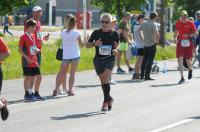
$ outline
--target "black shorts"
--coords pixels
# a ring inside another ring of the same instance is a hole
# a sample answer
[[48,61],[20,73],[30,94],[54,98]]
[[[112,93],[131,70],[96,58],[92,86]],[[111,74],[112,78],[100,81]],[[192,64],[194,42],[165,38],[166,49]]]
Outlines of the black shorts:
[[115,57],[112,57],[104,59],[96,58],[93,59],[94,67],[96,71],[97,75],[99,75],[103,73],[103,71],[104,73],[106,69],[112,70],[115,64]]
[[137,56],[144,56],[144,48],[140,48],[138,49],[137,50]]
[[38,67],[23,67],[23,75],[26,76],[30,76],[41,75],[40,68]]

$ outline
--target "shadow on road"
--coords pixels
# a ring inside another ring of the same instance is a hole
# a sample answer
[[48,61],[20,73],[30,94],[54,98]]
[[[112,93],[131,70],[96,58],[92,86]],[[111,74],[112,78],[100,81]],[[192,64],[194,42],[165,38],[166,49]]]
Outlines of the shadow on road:
[[140,83],[145,81],[143,80],[138,79],[136,80],[121,80],[115,81],[119,84],[128,83]]
[[200,116],[194,116],[196,117],[192,117],[189,119],[200,119]]
[[164,84],[152,85],[149,87],[168,87],[172,86],[181,85],[177,83],[172,83],[174,84]]
[[59,120],[72,119],[84,118],[94,116],[105,114],[107,113],[103,112],[88,112],[90,113],[78,114],[69,115],[58,117],[51,117],[51,120]]
[[40,100],[30,101],[26,101],[25,103],[24,99],[21,99],[12,101],[8,101],[9,106],[10,105],[17,104],[26,103],[30,103],[40,101],[44,101],[48,100],[57,99],[65,97],[69,97],[66,95],[63,95],[59,96],[54,96],[56,97],[52,96],[44,96],[45,100]]
[[98,84],[94,85],[78,85],[74,87],[81,88],[90,88],[93,87],[91,88],[96,87],[100,87],[102,85],[96,85]]

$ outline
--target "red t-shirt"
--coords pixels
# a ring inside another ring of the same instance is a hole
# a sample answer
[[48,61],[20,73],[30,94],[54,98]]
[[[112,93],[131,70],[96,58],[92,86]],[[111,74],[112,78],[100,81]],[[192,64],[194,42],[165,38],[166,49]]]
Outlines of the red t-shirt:
[[[197,31],[195,26],[194,23],[188,20],[186,20],[188,21],[184,23],[180,21],[177,21],[176,24],[176,29],[179,33],[178,39],[181,40],[185,39],[189,39],[189,34],[193,33]],[[185,36],[186,33],[188,36]]]
[[[41,31],[41,24],[39,20],[37,21],[35,22],[37,22],[35,31],[34,32],[34,33],[36,37],[36,42],[37,48],[41,50],[42,46],[42,42],[44,39],[44,37]],[[25,22],[24,31],[25,33],[26,31],[26,24]]]
[[34,34],[31,34],[30,36],[26,33],[20,37],[20,40],[19,45],[22,49],[25,54],[29,57],[30,57],[30,58],[32,62],[31,64],[28,64],[25,58],[23,56],[22,59],[22,66],[25,67],[38,67],[37,56],[35,52],[36,48],[35,40],[36,38]]
[[[9,48],[8,47],[2,39],[0,37],[0,53],[8,53],[9,52]],[[2,61],[0,61],[0,64],[2,64]]]

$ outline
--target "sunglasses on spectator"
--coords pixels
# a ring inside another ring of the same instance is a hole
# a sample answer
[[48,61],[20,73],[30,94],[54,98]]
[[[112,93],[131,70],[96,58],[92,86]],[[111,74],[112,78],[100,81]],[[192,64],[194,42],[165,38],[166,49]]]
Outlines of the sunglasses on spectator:
[[102,19],[101,23],[103,24],[107,24],[111,22],[109,21],[103,21]]

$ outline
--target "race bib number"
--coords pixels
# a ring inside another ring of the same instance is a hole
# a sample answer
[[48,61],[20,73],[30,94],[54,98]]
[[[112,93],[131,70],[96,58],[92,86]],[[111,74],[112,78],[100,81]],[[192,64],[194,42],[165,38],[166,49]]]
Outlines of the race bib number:
[[100,46],[99,47],[99,54],[102,55],[111,55],[112,47],[111,45],[102,45]]
[[36,46],[34,45],[35,46],[30,46],[30,55],[32,55],[36,54]]
[[186,39],[187,40],[181,40],[181,47],[190,47],[190,41]]

